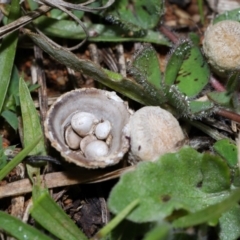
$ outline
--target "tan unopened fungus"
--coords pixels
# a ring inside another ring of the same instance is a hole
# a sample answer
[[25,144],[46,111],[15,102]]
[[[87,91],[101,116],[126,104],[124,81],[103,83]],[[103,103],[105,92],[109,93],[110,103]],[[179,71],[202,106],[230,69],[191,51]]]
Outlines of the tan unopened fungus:
[[240,23],[236,21],[225,20],[209,26],[205,32],[203,43],[203,49],[204,53],[207,58],[209,63],[218,74],[222,75],[240,69]]
[[228,11],[233,10],[240,7],[240,1],[238,0],[207,0],[207,1],[209,5],[214,11],[214,12],[221,13]]
[[177,150],[181,147],[184,142],[185,137],[183,132],[176,118],[169,112],[159,107],[153,107],[144,107],[137,111],[130,117],[130,121],[129,125],[130,129],[130,139],[131,153],[133,160],[138,161],[153,161],[158,159],[162,155],[166,153],[178,151]]

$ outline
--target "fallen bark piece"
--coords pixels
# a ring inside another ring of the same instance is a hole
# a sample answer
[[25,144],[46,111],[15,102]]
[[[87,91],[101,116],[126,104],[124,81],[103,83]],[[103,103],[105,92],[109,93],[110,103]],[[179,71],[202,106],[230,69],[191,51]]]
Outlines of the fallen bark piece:
[[[108,172],[103,170],[95,171],[90,174],[88,170],[86,173],[82,172],[60,172],[49,173],[45,175],[40,176],[42,180],[44,186],[48,188],[52,188],[68,186],[77,184],[88,183],[94,183],[108,180],[118,178],[122,173],[136,169],[134,165],[129,167],[124,168],[110,172]],[[22,195],[28,193],[32,191],[32,182],[28,179],[23,179],[18,181],[10,183],[0,187],[0,199],[2,198],[15,196]]]

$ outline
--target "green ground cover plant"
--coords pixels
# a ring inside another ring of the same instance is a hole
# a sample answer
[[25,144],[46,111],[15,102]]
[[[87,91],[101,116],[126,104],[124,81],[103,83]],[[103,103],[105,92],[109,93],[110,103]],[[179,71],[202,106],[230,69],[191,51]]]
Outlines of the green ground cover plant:
[[[32,42],[58,62],[76,71],[81,72],[98,82],[124,96],[127,100],[136,102],[143,105],[162,106],[170,111],[184,122],[203,130],[215,140],[211,152],[200,152],[186,145],[177,152],[164,155],[154,162],[141,162],[136,165],[134,170],[123,174],[111,190],[107,203],[113,219],[91,239],[142,239],[146,240],[177,239],[204,239],[188,233],[187,229],[195,229],[197,233],[206,235],[209,229],[214,229],[215,235],[222,240],[233,240],[240,237],[240,191],[238,157],[239,146],[234,139],[217,133],[200,121],[215,114],[220,116],[222,111],[234,113],[234,117],[239,117],[239,96],[238,90],[239,72],[233,72],[227,77],[226,89],[221,92],[210,89],[206,92],[212,72],[201,50],[199,37],[194,33],[174,44],[158,31],[162,14],[164,13],[164,1],[149,0],[131,1],[133,8],[125,8],[129,1],[122,0],[118,1],[98,1],[73,9],[73,5],[63,5],[56,3],[57,9],[52,7],[53,3],[41,1],[49,7],[49,14],[32,19],[32,24],[21,30]],[[28,84],[19,75],[14,62],[19,35],[18,27],[11,27],[8,35],[3,37],[0,48],[0,115],[15,131],[19,130],[18,117],[22,117],[23,133],[23,150],[10,161],[0,139],[0,180],[4,179],[15,166],[30,156],[46,156],[48,151],[45,146],[43,129],[30,92],[41,86]],[[31,217],[41,226],[37,229],[0,210],[0,230],[17,239],[89,239],[85,235],[55,202],[40,179],[41,166],[33,165],[27,162],[26,165],[29,178],[33,186],[32,197],[33,204],[30,210]],[[128,67],[128,75],[124,76],[118,73],[102,67],[92,61],[79,58],[76,54],[61,46],[55,44],[49,38],[56,37],[68,40],[85,40],[86,32],[70,18],[67,9],[71,9],[74,16],[82,20],[87,12],[91,12],[93,18],[105,20],[100,23],[89,19],[84,22],[89,42],[142,42],[142,46],[134,55]],[[21,16],[37,14],[38,1],[27,0],[31,14],[22,12],[19,1],[13,0],[10,4],[5,6],[5,24],[0,30],[0,35],[4,35],[11,22],[18,21]],[[158,55],[155,44],[171,48],[169,57],[164,72],[161,71]],[[239,9],[217,16],[213,23],[226,20],[239,21]],[[204,21],[202,9],[203,1],[198,1],[202,21]],[[103,10],[99,7],[110,3],[112,5]],[[204,94],[209,96],[200,102],[199,98]],[[84,1],[72,1],[77,4]],[[45,229],[46,234],[38,229]],[[28,23],[23,21],[22,26]]]

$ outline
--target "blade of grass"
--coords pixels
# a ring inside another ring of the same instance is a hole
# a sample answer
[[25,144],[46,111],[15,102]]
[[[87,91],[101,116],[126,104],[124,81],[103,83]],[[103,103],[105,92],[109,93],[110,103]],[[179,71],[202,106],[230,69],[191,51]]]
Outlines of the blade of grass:
[[223,139],[227,138],[226,137],[226,136],[213,128],[210,127],[205,124],[204,124],[199,121],[190,121],[186,119],[185,120],[193,126],[199,129],[209,136],[216,140],[217,141]]
[[211,221],[211,220],[219,218],[221,214],[231,209],[240,199],[240,189],[236,190],[234,190],[232,194],[227,198],[219,203],[210,206],[202,210],[185,216],[178,219],[173,222],[173,226],[182,228],[186,227],[190,227],[204,223]]
[[13,112],[8,110],[4,110],[1,115],[9,124],[12,128],[16,131],[18,127],[18,123],[17,114]]
[[[2,112],[2,108],[4,103],[8,88],[10,82],[15,55],[18,39],[18,32],[14,32],[3,39],[0,49],[0,80],[1,78],[0,85],[0,113]],[[20,7],[19,0],[13,0],[11,4],[10,15],[9,13],[8,23],[9,23],[16,19],[20,16]]]
[[[34,103],[32,99],[27,85],[23,79],[24,78],[20,78],[19,85],[19,94],[23,126],[23,140],[24,146],[28,146],[35,139],[39,136],[41,136],[41,139],[38,144],[30,153],[30,155],[46,155],[46,151],[44,142],[43,131],[41,125],[39,116],[34,105]],[[32,176],[35,175],[39,176],[40,174],[40,168],[38,167],[32,167],[31,165],[27,165],[27,169],[29,177],[32,179]]]
[[37,155],[35,154],[45,155],[46,153],[45,147],[43,139],[43,134],[42,128],[40,123],[40,119],[35,107],[34,103],[32,99],[28,88],[27,85],[23,79],[24,78],[20,78],[19,85],[19,94],[21,110],[23,123],[23,134],[24,146],[26,146],[30,145],[33,141],[35,139],[39,136],[41,136],[42,137],[42,141],[40,141],[36,147],[32,150],[31,155]]
[[163,240],[172,239],[170,238],[171,234],[171,225],[167,223],[163,222],[158,225],[151,230],[145,235],[143,240],[157,240],[155,239]]
[[65,212],[55,203],[46,190],[42,189],[35,185],[33,192],[33,206],[30,212],[32,216],[40,225],[58,238],[64,240],[87,240],[87,238],[78,228]]
[[104,237],[108,234],[124,219],[139,203],[140,202],[139,199],[137,199],[133,201],[127,206],[115,217],[104,227],[92,238],[92,240],[96,240],[100,239]]
[[2,169],[0,171],[0,181],[15,167],[32,151],[39,142],[42,137],[40,136],[38,136],[34,141],[25,148],[15,157]]
[[59,62],[77,71],[80,71],[96,80],[120,93],[121,93],[130,98],[145,105],[158,105],[165,101],[164,95],[163,97],[160,91],[157,95],[154,94],[150,95],[141,85],[137,83],[133,80],[129,78],[125,78],[119,74],[102,68],[98,65],[88,60],[79,59],[76,55],[64,49],[55,47],[50,44],[46,39],[39,35],[31,32],[27,30],[23,30],[34,42],[37,45],[44,51],[46,52]]
[[198,7],[201,21],[202,24],[204,24],[204,19],[203,4],[203,0],[198,0]]
[[0,229],[19,240],[34,239],[49,240],[53,240],[33,227],[29,225],[24,223],[18,219],[4,212],[0,211]]
[[32,10],[38,9],[36,8],[40,5],[38,3],[32,0],[27,0],[28,5],[29,3],[29,8]]

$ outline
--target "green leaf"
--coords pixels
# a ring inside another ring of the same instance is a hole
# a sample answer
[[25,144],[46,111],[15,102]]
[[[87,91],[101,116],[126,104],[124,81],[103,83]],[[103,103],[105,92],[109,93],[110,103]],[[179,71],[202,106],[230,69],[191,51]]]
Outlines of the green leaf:
[[[24,146],[28,146],[33,140],[39,136],[41,136],[41,140],[38,144],[33,150],[30,154],[31,155],[46,155],[46,151],[45,146],[43,132],[42,127],[40,123],[40,119],[38,114],[36,110],[27,85],[23,79],[24,78],[20,78],[19,85],[19,94],[23,126],[23,140]],[[32,181],[33,183],[33,176],[37,176],[37,178],[40,174],[40,168],[38,167],[32,166],[29,164],[27,164],[27,169],[28,175]]]
[[52,18],[59,20],[65,19],[68,15],[62,11],[58,9],[52,9],[50,12],[51,19]]
[[[172,214],[174,210],[183,210],[189,212],[195,212],[204,209],[205,207],[221,201],[229,195],[229,189],[228,189],[230,178],[229,169],[225,166],[223,166],[222,162],[218,157],[214,157],[208,154],[201,154],[186,146],[177,153],[163,155],[157,162],[143,162],[138,165],[135,171],[124,174],[112,190],[108,201],[108,205],[111,211],[116,214],[120,212],[127,205],[136,198],[140,199],[140,203],[132,212],[128,217],[129,220],[139,222],[157,221],[164,219]],[[212,189],[213,193],[207,190]],[[211,168],[206,170],[207,166]],[[210,173],[214,173],[213,177]],[[215,175],[219,175],[217,178]]]
[[207,101],[189,101],[189,106],[188,110],[189,112],[189,116],[196,119],[196,118],[200,118],[205,117],[211,114],[214,109],[214,105],[211,101],[205,100]]
[[5,155],[3,150],[0,150],[0,170],[4,168],[2,167],[5,167],[7,164],[7,156]]
[[164,83],[169,86],[173,85],[174,84],[176,79],[177,79],[178,73],[179,72],[185,58],[190,51],[191,47],[189,41],[184,41],[178,45],[172,52],[166,66]]
[[201,92],[208,82],[210,73],[207,63],[204,59],[200,50],[200,49],[189,40],[185,40],[176,47],[173,51],[168,61],[166,68],[164,81],[165,89],[165,93],[167,94],[168,102],[177,109],[179,113],[185,117],[191,118],[195,119],[205,117],[212,113],[214,106],[213,102],[207,101],[195,101],[191,100],[201,93]]
[[4,110],[11,110],[14,112],[18,111],[17,110],[17,106],[19,106],[19,88],[18,90],[19,83],[19,79],[18,68],[17,70],[16,66],[13,66],[11,78],[9,87],[7,93],[7,94],[4,105]]
[[16,156],[2,169],[0,171],[0,181],[15,167],[31,152],[33,151],[33,150],[39,142],[41,138],[41,136],[38,136]]
[[238,162],[238,151],[236,145],[232,143],[229,139],[224,139],[217,141],[213,146],[214,150],[221,156],[226,160],[230,167],[235,167]]
[[[172,44],[162,34],[157,31],[151,30],[146,30],[145,34],[140,36],[130,35],[129,32],[115,25],[107,25],[99,24],[85,23],[86,26],[90,34],[89,41],[96,42],[132,42],[136,41],[141,42],[148,42],[163,45],[169,46]],[[43,16],[34,21],[38,28],[42,31],[49,36],[62,38],[67,39],[85,39],[86,35],[82,28],[73,21],[67,20],[59,20]]]
[[4,212],[0,211],[0,227],[1,231],[3,231],[14,237],[18,240],[34,239],[49,240],[53,240],[35,228],[25,223],[24,223],[20,220]]
[[30,93],[31,92],[32,92],[40,87],[40,86],[41,85],[37,84],[26,83],[28,87]]
[[222,215],[219,220],[220,228],[220,235],[219,233],[220,240],[234,240],[239,238],[240,236],[240,227],[239,229],[240,223],[240,206],[238,205],[236,205]]
[[200,37],[199,35],[193,32],[190,32],[188,35],[189,39],[191,40],[194,45],[199,46],[201,42]]
[[23,130],[24,146],[27,146],[31,144],[34,140],[40,136],[41,136],[42,139],[30,154],[33,155],[46,155],[46,152],[44,142],[42,127],[41,126],[39,116],[36,110],[27,85],[24,80],[20,77],[19,86],[19,93],[21,109],[22,114],[23,126]]
[[[66,19],[70,16],[69,15],[59,9],[52,9],[49,13],[51,13],[48,15],[52,16],[50,17],[58,20]],[[72,10],[72,13],[80,19],[84,16],[84,11],[74,10]]]
[[18,109],[19,104],[19,92],[18,88],[19,84],[19,75],[16,66],[13,66],[11,78],[4,104],[1,116],[4,117],[7,122],[11,125],[14,130],[17,130],[18,126],[18,119],[17,119],[19,107]]
[[[15,32],[11,34],[4,38],[0,47],[0,80],[1,78],[0,85],[0,113],[1,113],[9,85],[11,77],[13,65],[18,39],[18,31],[15,31]],[[16,19],[20,16],[20,5],[18,0],[13,0],[11,4],[10,15],[9,13],[8,23],[9,23]]]
[[3,145],[3,140],[1,135],[0,137],[0,170],[2,169],[7,165],[8,155],[12,155],[12,153],[15,149],[16,146],[8,146],[6,149]]
[[3,111],[1,115],[10,125],[14,130],[17,130],[18,126],[18,119],[16,114],[8,110],[4,110],[6,111]]
[[212,92],[207,93],[208,98],[215,103],[218,104],[222,106],[228,107],[232,107],[231,105],[231,101],[232,95],[225,91],[225,92],[214,91]]
[[0,170],[5,166],[7,165],[7,155],[6,157],[5,152],[3,148],[3,143],[2,136],[0,136]]
[[180,92],[184,94],[188,97],[194,97],[199,94],[202,90],[207,84],[209,79],[210,72],[207,63],[203,57],[201,52],[199,48],[191,43],[190,41],[184,41],[175,49],[171,56],[169,60],[166,68],[165,79],[165,84],[169,85],[173,84],[177,86]]
[[138,51],[135,55],[131,65],[128,70],[129,72],[134,78],[144,89],[148,95],[152,96],[152,98],[156,98],[157,96],[161,96],[163,101],[161,102],[166,101],[164,91],[163,93],[161,84],[162,83],[161,79],[160,62],[159,64],[158,56],[156,52],[152,46],[148,44],[145,44],[142,48],[138,50]]
[[151,29],[155,27],[158,23],[162,14],[164,9],[164,5],[163,1],[153,0],[136,0],[132,1],[131,6],[128,0],[119,0],[114,3],[107,11],[105,15],[106,19],[115,24],[120,24],[124,28],[133,32],[139,32],[143,29]]
[[201,190],[207,193],[216,193],[230,189],[230,177],[231,179],[230,171],[225,161],[217,156],[208,154],[204,154],[202,158],[201,170],[202,172],[203,177],[202,181]]
[[[225,104],[226,107],[231,108],[233,108],[235,112],[240,113],[240,100],[238,95],[238,90],[240,86],[240,73],[238,72],[233,72],[229,77],[226,86],[227,91],[225,99],[226,103],[229,98],[229,105]],[[220,104],[223,105],[225,105],[224,104]]]
[[232,192],[229,197],[218,203],[211,206],[207,207],[204,209],[199,211],[180,218],[173,222],[173,226],[176,227],[182,227],[180,228],[186,227],[190,227],[204,223],[211,220],[211,219],[218,218],[224,213],[232,208],[240,199],[240,189],[239,189],[232,191]]
[[27,2],[29,6],[30,9],[33,10],[34,10],[39,6],[38,3],[33,0],[27,0]]
[[234,187],[240,187],[240,173],[239,168],[236,164],[236,166],[233,170],[233,175],[232,173],[233,177],[233,178],[232,182]]
[[42,190],[35,186],[33,190],[34,197],[33,206],[30,211],[31,215],[40,225],[58,238],[64,240],[87,240],[87,237],[83,234],[69,217],[54,201],[50,196],[46,190]]
[[238,72],[233,72],[228,78],[226,86],[227,91],[230,96],[232,94],[230,93],[236,92],[237,88],[238,89],[240,85],[239,83],[240,79],[240,73]]
[[186,55],[182,65],[175,80],[174,84],[178,86],[178,89],[189,97],[193,97],[200,93],[205,86],[207,85],[209,78],[210,71],[209,70],[207,63],[203,57],[200,50],[197,46],[192,46],[188,54]]
[[214,24],[221,21],[226,20],[232,20],[240,22],[240,8],[236,8],[236,9],[229,11],[224,12],[223,14],[219,14],[213,21],[213,25]]
[[[138,81],[142,86],[147,85],[146,87],[151,86],[157,90],[160,90],[161,78],[160,64],[159,62],[157,53],[151,45],[147,44],[145,44],[135,55],[131,65],[130,68],[131,73],[133,73],[135,77],[136,81]],[[143,79],[147,82],[142,82],[141,79]],[[137,78],[140,74],[139,81]]]

